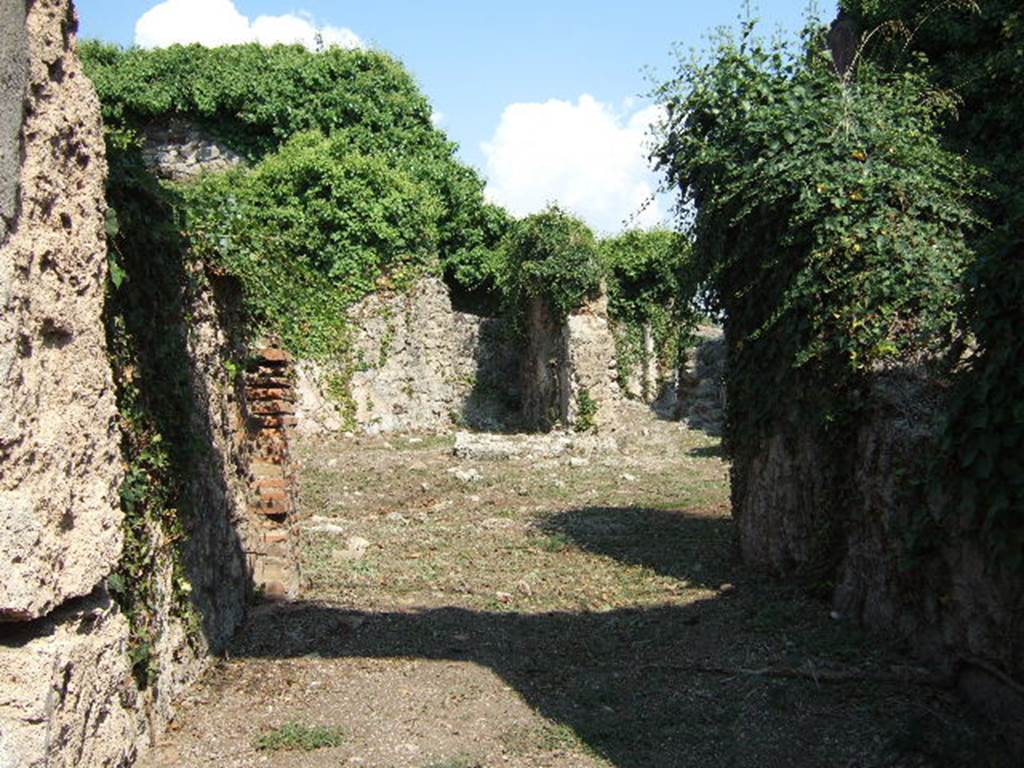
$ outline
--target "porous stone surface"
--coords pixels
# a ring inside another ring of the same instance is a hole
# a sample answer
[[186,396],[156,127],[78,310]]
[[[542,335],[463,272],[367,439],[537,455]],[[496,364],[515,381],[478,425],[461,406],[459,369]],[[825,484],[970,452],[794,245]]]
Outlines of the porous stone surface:
[[582,393],[586,392],[598,408],[594,418],[596,426],[609,427],[615,422],[623,396],[618,383],[617,357],[614,338],[609,322],[607,294],[603,293],[569,316],[565,328],[566,339],[569,391],[570,395],[567,405],[566,423],[573,427],[579,422],[580,400]]
[[[28,82],[21,136],[17,217],[0,254],[0,435],[0,558],[5,573],[0,581],[0,621],[38,618],[69,598],[90,594],[118,560],[121,546],[121,515],[118,498],[121,469],[114,394],[107,358],[102,318],[106,264],[104,228],[104,180],[106,167],[97,98],[74,53],[76,19],[68,0],[38,0],[29,4],[25,21]],[[6,25],[27,7],[21,0],[3,0],[4,37],[18,34]],[[4,104],[4,130],[11,113]]]
[[17,194],[20,166],[20,136],[28,74],[26,15],[26,5],[19,0],[3,0],[0,4],[0,244],[13,224],[17,206]]
[[146,735],[147,723],[141,711],[127,653],[128,624],[102,589],[92,595],[78,599],[43,619],[6,629],[0,641],[0,764],[0,768],[74,768],[78,766],[117,767],[130,765]]
[[212,138],[196,125],[183,119],[171,119],[165,123],[151,125],[144,130],[142,155],[144,163],[156,176],[176,181],[189,180],[203,173],[224,171],[242,163],[244,158],[224,144]]
[[352,423],[348,423],[341,405],[326,392],[327,368],[305,361],[297,366],[297,429],[306,435],[354,427],[370,433],[405,431],[444,431],[455,423],[481,428],[499,428],[509,419],[516,396],[516,348],[506,337],[501,320],[453,311],[447,286],[439,279],[426,277],[406,292],[372,294],[353,307],[349,316],[353,331],[354,367],[349,389],[354,409]]

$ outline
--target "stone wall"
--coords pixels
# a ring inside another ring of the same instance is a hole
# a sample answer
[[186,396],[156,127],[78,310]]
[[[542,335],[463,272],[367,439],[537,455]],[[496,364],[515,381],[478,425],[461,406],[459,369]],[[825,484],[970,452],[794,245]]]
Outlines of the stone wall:
[[154,124],[144,129],[143,159],[150,171],[159,177],[176,181],[186,181],[203,173],[227,170],[241,163],[242,157],[222,143],[212,138],[197,125],[183,119],[172,119],[163,124]]
[[106,265],[103,220],[105,163],[98,102],[72,51],[74,41],[67,3],[54,1],[33,3],[26,17],[24,0],[3,0],[4,36],[25,34],[28,56],[28,82],[25,91],[4,90],[0,114],[24,113],[20,134],[2,140],[7,147],[18,146],[19,165],[17,199],[0,262],[0,374],[4,396],[0,401],[0,510],[0,557],[6,571],[0,585],[0,618],[21,620],[41,617],[66,600],[91,593],[117,560],[121,544],[118,490],[121,475],[114,392],[106,357],[102,317]]
[[[911,478],[928,478],[928,457],[938,449],[944,392],[920,372],[905,369],[877,376],[865,418],[838,448],[834,438],[803,428],[780,426],[776,434],[733,456],[733,505],[744,559],[778,574],[797,574],[817,583],[836,583],[832,606],[841,620],[859,623],[905,638],[913,647],[967,685],[969,695],[981,686],[983,703],[1010,713],[1024,732],[1024,592],[1019,575],[995,565],[974,533],[959,521],[935,487],[919,493],[907,484]],[[920,525],[929,519],[941,521],[941,532]],[[932,540],[914,540],[928,534]]]
[[350,316],[353,332],[352,369],[349,386],[351,414],[346,414],[343,405],[326,393],[327,370],[307,362],[298,366],[297,403],[298,430],[305,433],[359,429],[373,433],[401,431],[444,431],[458,424],[489,430],[502,427],[514,414],[516,398],[516,350],[500,320],[453,311],[447,287],[438,278],[425,278],[407,292],[373,294],[352,308]]
[[[527,332],[524,339],[514,338],[503,320],[454,311],[446,285],[437,278],[425,278],[407,292],[373,294],[352,308],[350,316],[353,338],[348,407],[327,393],[330,369],[306,361],[297,365],[296,402],[297,430],[309,434],[360,429],[372,433],[404,431],[446,431],[456,426],[494,432],[514,427],[546,430],[557,424],[572,426],[579,420],[581,396],[584,391],[598,409],[594,417],[598,425],[613,426],[622,397],[617,380],[615,345],[607,315],[607,300],[602,295],[561,322],[551,318],[540,301],[527,308]],[[333,372],[344,381],[342,370]]]
[[104,229],[105,161],[98,102],[74,55],[75,16],[67,0],[1,0],[0,5],[3,86],[0,90],[0,147],[4,229],[0,265],[0,374],[4,396],[0,402],[0,597],[0,733],[0,767],[109,765],[133,753],[139,725],[126,647],[127,625],[104,591],[103,582],[119,558],[122,539],[118,489],[122,475],[112,375],[108,367],[102,318],[106,272]]
[[[659,402],[671,401],[679,384],[679,372],[675,370],[666,370],[658,358],[652,328],[646,324],[642,330],[642,355],[623,371],[621,386],[623,395],[631,399],[653,405]],[[628,334],[628,329],[617,327],[613,322],[613,332],[616,336]]]
[[[185,433],[194,445],[184,479],[189,516],[185,543],[166,541],[157,526],[150,530],[154,552],[181,546],[184,575],[165,557],[147,577],[155,583],[149,681],[133,671],[129,621],[108,592],[108,578],[122,557],[122,446],[113,376],[107,355],[104,313],[107,260],[104,229],[106,167],[98,101],[74,54],[77,19],[69,0],[0,0],[0,373],[5,397],[0,401],[0,725],[0,768],[129,765],[171,716],[175,699],[205,666],[208,652],[222,649],[245,616],[255,532],[254,511],[259,492],[251,465],[258,446],[246,429],[249,406],[243,384],[229,369],[227,361],[245,359],[238,328],[237,291],[198,275],[168,275],[167,290],[139,279],[153,332],[184,361],[161,380],[128,371],[143,387],[167,387],[152,398],[185,396]],[[183,576],[202,619],[198,633],[176,606]]]
[[24,100],[29,74],[27,45],[26,12],[23,3],[5,2],[0,4],[0,243],[5,239],[16,214],[18,202],[18,186],[21,162],[21,147],[20,136],[23,118]]
[[554,315],[542,299],[531,300],[526,313],[526,345],[520,360],[520,390],[522,394],[522,416],[525,426],[530,429],[548,430],[559,424],[570,427],[584,426],[581,416],[581,408],[588,399],[597,412],[583,418],[600,427],[613,427],[624,398],[618,383],[618,371],[614,337],[608,321],[606,296],[602,295],[573,313],[563,321]]

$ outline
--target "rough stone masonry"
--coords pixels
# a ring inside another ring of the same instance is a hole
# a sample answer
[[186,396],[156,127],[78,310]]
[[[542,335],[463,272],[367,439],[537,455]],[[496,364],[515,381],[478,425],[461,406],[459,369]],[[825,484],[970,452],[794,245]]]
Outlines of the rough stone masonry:
[[[66,2],[38,0],[27,13],[24,0],[1,0],[4,43],[23,34],[28,55],[27,87],[17,90],[6,77],[2,94],[4,165],[9,164],[9,147],[18,143],[17,199],[0,260],[0,371],[4,394],[0,405],[0,557],[6,571],[0,585],[0,619],[38,619],[69,599],[90,594],[116,563],[121,545],[118,491],[121,473],[114,390],[108,364],[102,318],[106,272],[104,182],[106,169],[98,101],[73,52],[74,16]],[[9,116],[23,111],[25,121],[16,137],[9,136]],[[5,73],[19,69],[5,50]],[[12,180],[4,174],[4,198]],[[22,33],[11,32],[11,23],[21,27]]]
[[75,15],[68,0],[0,0],[0,212],[3,218],[0,257],[0,467],[0,767],[115,765],[132,755],[141,729],[126,650],[127,623],[101,586],[121,551],[121,515],[118,496],[121,471],[114,391],[106,354],[102,317],[106,271],[104,228],[104,181],[106,169],[98,101],[74,54]]

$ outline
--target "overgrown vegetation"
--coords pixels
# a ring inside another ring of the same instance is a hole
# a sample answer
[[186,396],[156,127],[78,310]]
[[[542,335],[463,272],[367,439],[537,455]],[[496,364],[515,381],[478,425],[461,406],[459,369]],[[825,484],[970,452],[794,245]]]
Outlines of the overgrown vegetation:
[[403,173],[383,156],[355,153],[344,130],[328,137],[315,133],[299,134],[252,168],[211,175],[182,189],[185,223],[191,242],[191,256],[218,267],[242,281],[256,331],[275,332],[300,357],[328,360],[344,350],[347,306],[376,289],[405,287],[413,278],[435,269],[440,203],[434,191]]
[[[648,337],[661,371],[675,371],[683,364],[686,347],[691,340],[691,330],[694,320],[693,303],[684,299],[680,281],[690,253],[687,237],[669,230],[657,229],[649,231],[633,230],[601,242],[600,249],[607,286],[610,316],[614,323],[620,384],[625,386],[631,370],[646,359],[648,353],[644,339]],[[644,397],[652,397],[658,393],[644,392]]]
[[528,216],[516,223],[503,241],[496,282],[507,312],[514,318],[518,318],[532,299],[542,299],[557,318],[564,318],[599,292],[602,273],[596,238],[584,222],[553,204],[542,212]]
[[[945,463],[935,469],[944,482],[952,476],[955,502],[943,508],[944,521],[973,519],[974,529],[1005,562],[1024,563],[1024,407],[1024,347],[1016,330],[1022,321],[1021,222],[1024,196],[1008,182],[1021,171],[1017,121],[1022,110],[1022,13],[1016,3],[999,0],[926,4],[880,0],[848,0],[843,7],[860,19],[864,35],[849,72],[837,73],[822,27],[810,26],[800,46],[761,43],[747,24],[737,38],[722,38],[709,59],[681,63],[675,78],[659,90],[671,118],[656,157],[670,184],[681,190],[681,206],[693,210],[694,255],[682,283],[688,296],[698,297],[725,316],[730,346],[728,442],[737,455],[770,433],[818,430],[836,450],[829,463],[841,477],[849,449],[848,431],[866,404],[877,374],[893,367],[926,370],[929,380],[951,386]],[[844,491],[840,479],[833,508],[823,512],[824,528],[842,517]]]
[[408,277],[430,271],[441,273],[465,291],[487,291],[493,287],[493,252],[508,226],[507,214],[483,201],[483,181],[454,157],[455,146],[431,124],[431,109],[411,77],[397,61],[380,52],[332,48],[314,53],[297,46],[172,47],[155,50],[125,50],[95,42],[82,45],[82,57],[100,95],[113,153],[139,154],[147,125],[181,118],[248,158],[251,166],[178,189],[177,221],[191,248],[187,255],[241,278],[254,334],[270,331],[281,336],[298,353],[327,359],[344,347],[344,308],[375,288],[400,287]]
[[154,646],[164,629],[162,614],[184,622],[190,638],[197,641],[201,618],[193,604],[182,549],[192,518],[192,504],[187,481],[206,449],[192,430],[192,397],[183,298],[196,276],[187,276],[179,259],[178,233],[173,224],[173,207],[165,192],[124,155],[114,151],[110,157],[108,233],[110,267],[105,316],[108,349],[116,386],[126,475],[121,488],[124,540],[122,558],[107,585],[130,621],[130,654],[136,679],[143,688],[156,681],[159,671]]
[[1020,120],[1024,110],[1024,10],[1016,0],[965,0],[924,6],[904,0],[843,0],[842,5],[866,29],[882,27],[889,34],[876,36],[865,54],[903,68],[909,56],[926,56],[931,66],[929,73],[936,85],[954,91],[961,100],[958,120],[949,124],[944,135],[948,142],[986,171],[981,183],[986,193],[980,209],[992,225],[971,242],[975,255],[967,275],[963,318],[971,352],[958,376],[945,443],[946,462],[938,471],[946,478],[957,478],[951,486],[959,508],[987,537],[1005,562],[1024,567],[1024,355],[1024,337],[1019,331],[1024,321],[1024,191],[1018,181],[1024,173],[1024,155],[1021,151]]
[[722,39],[711,63],[687,63],[661,93],[672,109],[668,136],[657,157],[686,204],[696,207],[693,256],[685,276],[689,295],[704,295],[711,310],[724,312],[730,331],[729,438],[734,446],[756,438],[781,417],[780,406],[797,401],[818,425],[837,419],[857,408],[865,374],[884,366],[946,349],[955,325],[962,278],[969,256],[965,235],[977,221],[969,206],[972,175],[964,162],[941,146],[936,130],[951,113],[951,100],[914,71],[891,73],[866,63],[849,83],[837,77],[819,31],[807,33],[805,52],[759,42],[748,25],[739,40]]

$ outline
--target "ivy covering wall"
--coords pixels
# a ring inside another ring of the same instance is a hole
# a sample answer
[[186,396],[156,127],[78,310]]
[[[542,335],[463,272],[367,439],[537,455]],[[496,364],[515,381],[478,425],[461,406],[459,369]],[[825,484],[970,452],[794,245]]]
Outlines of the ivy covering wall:
[[82,56],[101,98],[111,154],[138,161],[146,127],[176,118],[187,120],[247,159],[247,166],[222,177],[210,176],[197,184],[163,185],[176,195],[175,214],[185,247],[182,256],[220,268],[242,280],[254,332],[276,332],[297,352],[314,357],[336,355],[343,342],[338,311],[372,290],[401,283],[412,274],[439,273],[470,291],[489,289],[491,255],[509,224],[505,212],[484,202],[482,179],[454,157],[455,146],[431,123],[431,107],[408,72],[394,59],[377,51],[330,49],[314,53],[299,46],[233,46],[211,49],[195,45],[143,51],[91,43],[83,45]]
[[964,332],[971,352],[956,375],[956,386],[945,442],[945,463],[940,472],[956,480],[951,489],[961,510],[983,531],[1004,560],[1024,568],[1024,333],[1024,224],[1024,158],[1021,123],[1024,112],[1024,10],[1016,0],[984,0],[922,5],[904,0],[843,0],[842,7],[865,29],[882,29],[865,50],[865,56],[902,69],[917,56],[927,60],[930,81],[958,96],[958,119],[947,124],[944,139],[981,169],[979,209],[989,225],[972,240],[973,259],[967,275],[963,309]]
[[928,4],[852,0],[842,5],[859,19],[861,37],[849,72],[836,71],[824,26],[810,25],[799,44],[761,41],[750,24],[737,35],[721,37],[708,58],[681,61],[675,77],[659,90],[670,119],[656,157],[685,210],[693,211],[693,256],[683,280],[683,296],[702,299],[725,318],[729,359],[727,440],[735,458],[747,456],[769,435],[812,431],[834,448],[828,463],[838,475],[834,503],[817,509],[824,531],[843,519],[851,432],[869,403],[872,382],[889,370],[913,368],[948,394],[940,409],[948,424],[943,451],[936,447],[931,482],[950,491],[951,501],[932,522],[937,535],[977,535],[1000,562],[1024,563],[1022,357],[1021,341],[1021,217],[1019,127],[1015,121],[1021,110],[1021,10],[1011,2]]

